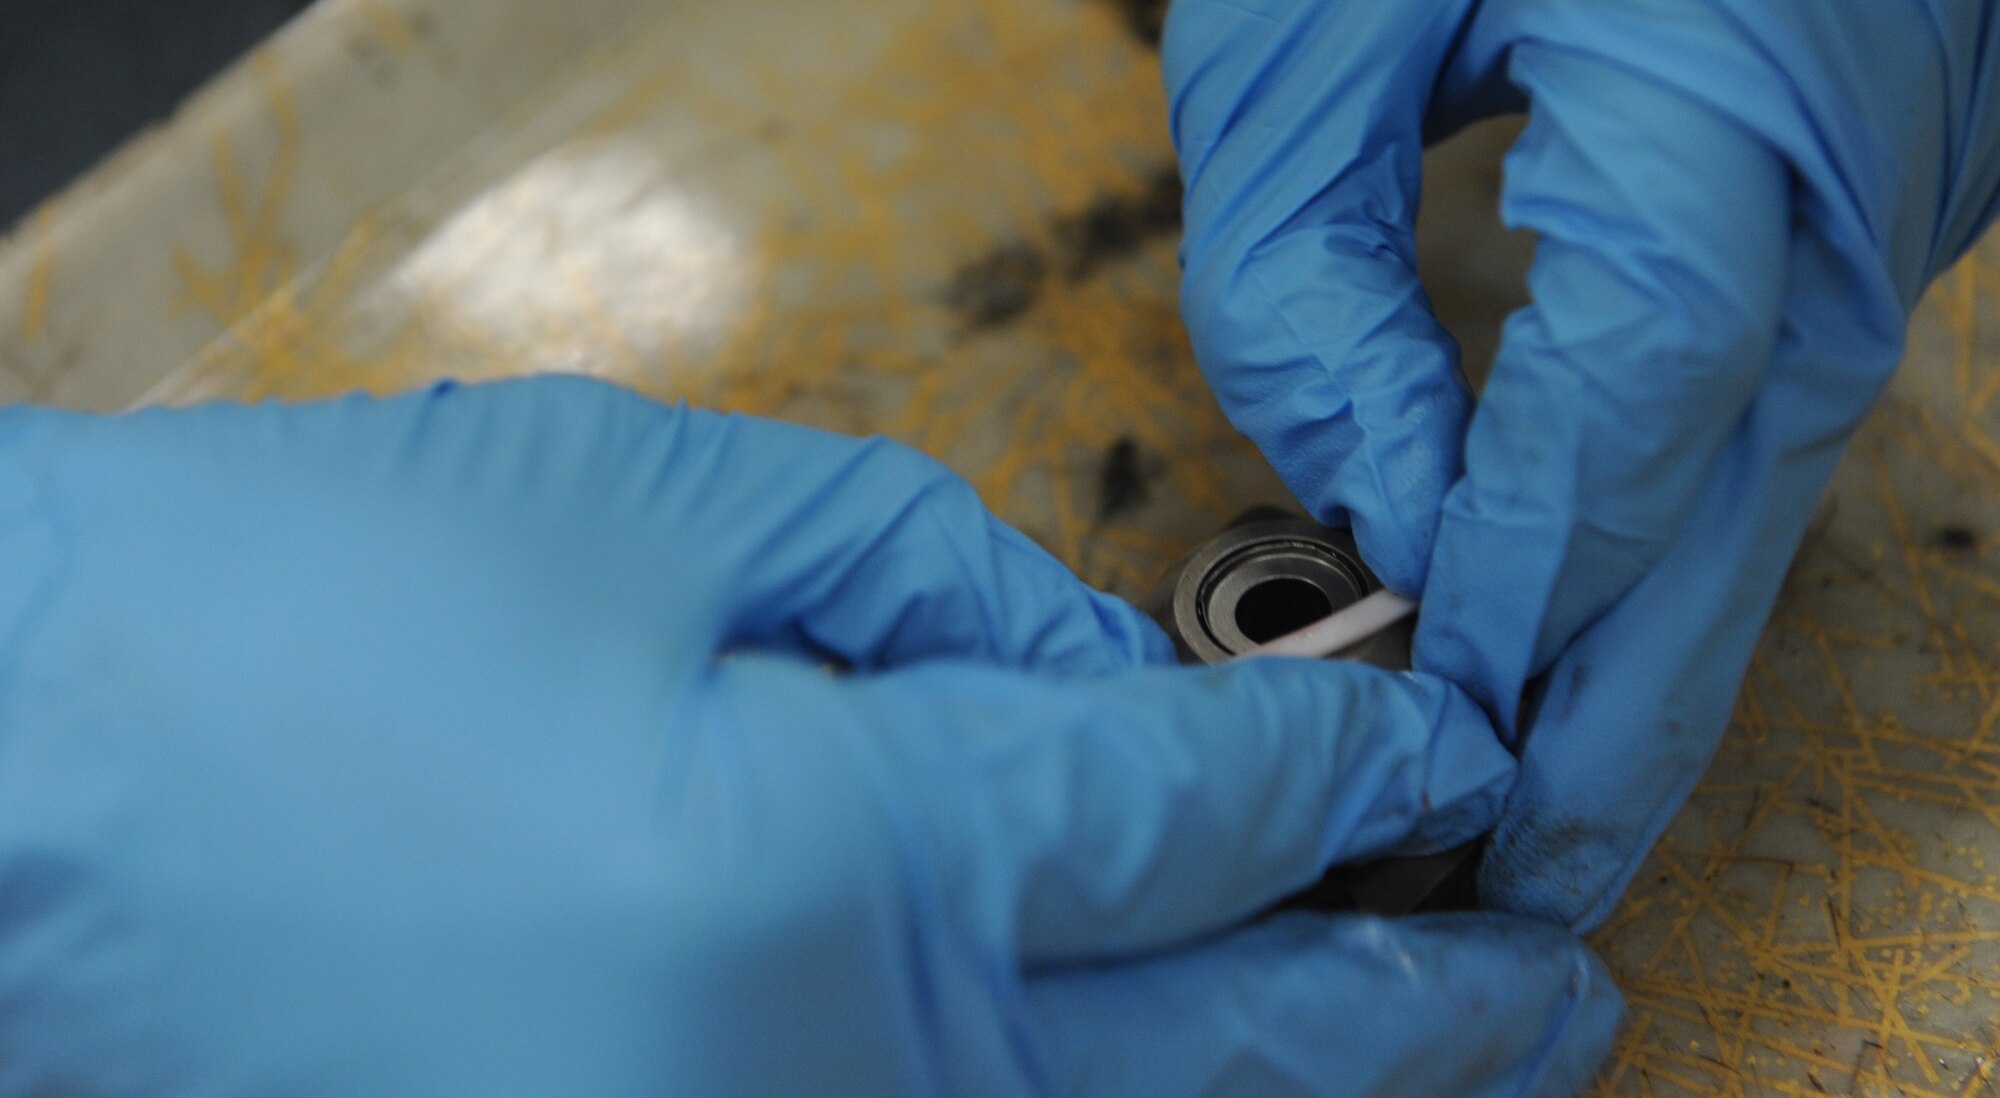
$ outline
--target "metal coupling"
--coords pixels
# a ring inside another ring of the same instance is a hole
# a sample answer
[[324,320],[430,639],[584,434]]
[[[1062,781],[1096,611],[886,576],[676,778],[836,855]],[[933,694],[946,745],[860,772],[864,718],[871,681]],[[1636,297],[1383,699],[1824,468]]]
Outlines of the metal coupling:
[[[1384,587],[1363,561],[1350,531],[1322,526],[1271,508],[1260,508],[1245,514],[1212,540],[1175,564],[1141,606],[1174,637],[1184,662],[1220,663],[1320,620]],[[1337,655],[1397,671],[1409,669],[1414,623],[1409,618]]]

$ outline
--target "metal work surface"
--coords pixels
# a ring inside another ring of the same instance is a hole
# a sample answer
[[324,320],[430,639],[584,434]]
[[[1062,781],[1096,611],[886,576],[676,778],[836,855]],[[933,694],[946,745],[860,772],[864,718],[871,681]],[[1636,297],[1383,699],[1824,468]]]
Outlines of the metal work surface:
[[[540,371],[599,373],[655,394],[904,439],[952,462],[993,506],[1099,585],[1137,598],[1159,572],[1250,504],[1286,499],[1261,459],[1221,419],[1189,355],[1177,314],[1177,192],[1153,47],[1158,4],[1096,0],[688,0],[325,0],[298,24],[0,246],[0,396],[98,408],[216,396],[299,397]],[[1763,642],[1722,756],[1609,925],[1595,937],[1630,998],[1629,1025],[1598,1090],[1617,1095],[2000,1095],[2000,429],[2000,236],[1936,287],[1917,318],[1907,363],[1837,478],[1833,524],[1805,552]],[[1422,257],[1442,308],[1476,364],[1490,355],[1497,319],[1517,301],[1525,243],[1492,227],[1497,131],[1483,130],[1434,155]]]

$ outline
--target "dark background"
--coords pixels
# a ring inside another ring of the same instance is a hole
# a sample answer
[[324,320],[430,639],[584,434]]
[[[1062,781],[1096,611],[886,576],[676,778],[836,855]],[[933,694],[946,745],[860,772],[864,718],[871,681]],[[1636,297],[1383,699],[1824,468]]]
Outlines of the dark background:
[[44,199],[87,170],[131,135],[168,115],[189,92],[308,5],[311,0],[0,0],[0,235]]

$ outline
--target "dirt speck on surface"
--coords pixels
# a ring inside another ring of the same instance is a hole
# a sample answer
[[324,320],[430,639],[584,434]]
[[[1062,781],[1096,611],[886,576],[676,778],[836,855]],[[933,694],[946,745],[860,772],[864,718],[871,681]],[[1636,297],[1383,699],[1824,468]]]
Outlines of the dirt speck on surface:
[[1136,38],[1150,46],[1158,47],[1162,38],[1169,0],[1099,0],[1118,11]]
[[1150,478],[1143,466],[1138,445],[1129,435],[1117,439],[1106,451],[1099,478],[1099,499],[1097,513],[1100,520],[1108,520],[1146,502],[1150,494]]
[[945,301],[961,318],[966,329],[974,331],[999,326],[1017,318],[1032,308],[1040,294],[1048,264],[1039,249],[1023,241],[1000,246],[960,268],[945,289]]
[[1969,527],[1961,524],[1947,524],[1936,529],[1932,538],[1934,545],[1948,551],[1963,552],[1975,549],[1981,541],[1978,532]]
[[1182,186],[1176,168],[1169,163],[1152,170],[1135,190],[1102,192],[1081,209],[1052,215],[1039,230],[1026,238],[1004,241],[960,266],[946,284],[942,299],[959,317],[964,331],[975,332],[1004,325],[1031,311],[1046,291],[1052,275],[1075,284],[1091,277],[1109,265],[1132,256],[1148,242],[1178,231],[1181,221]]

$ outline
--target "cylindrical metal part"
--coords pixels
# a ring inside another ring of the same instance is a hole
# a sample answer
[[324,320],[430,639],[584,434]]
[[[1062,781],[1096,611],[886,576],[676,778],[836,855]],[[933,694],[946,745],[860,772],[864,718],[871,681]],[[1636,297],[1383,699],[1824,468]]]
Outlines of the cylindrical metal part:
[[[1143,606],[1174,637],[1185,662],[1220,663],[1319,620],[1383,588],[1379,580],[1362,561],[1352,535],[1346,530],[1322,526],[1264,508],[1245,516],[1171,568]],[[1394,670],[1408,670],[1413,624],[1406,620],[1338,655]]]

